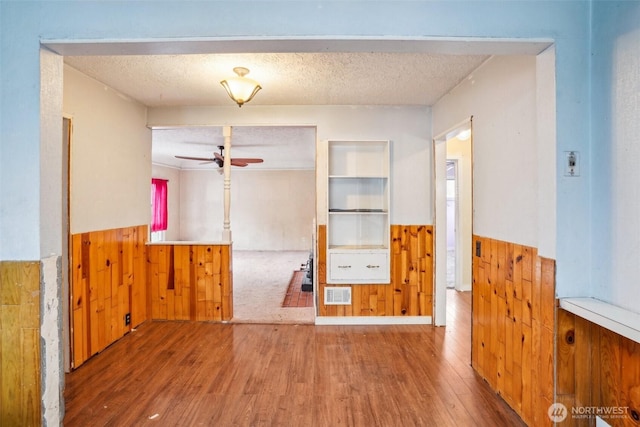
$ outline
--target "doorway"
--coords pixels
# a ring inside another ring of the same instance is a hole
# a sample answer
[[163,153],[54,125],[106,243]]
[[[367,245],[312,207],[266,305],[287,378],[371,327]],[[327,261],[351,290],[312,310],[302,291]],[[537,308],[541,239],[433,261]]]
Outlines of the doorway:
[[464,131],[447,141],[447,231],[451,230],[451,238],[447,237],[447,266],[451,271],[451,281],[448,270],[447,287],[463,292],[471,290],[472,276],[472,193],[471,136],[470,132]]
[[63,133],[61,149],[62,149],[62,175],[63,179],[62,190],[62,210],[61,217],[63,222],[62,227],[62,236],[67,240],[62,245],[61,263],[62,283],[61,289],[62,295],[62,331],[63,367],[65,372],[70,372],[71,368],[72,341],[71,336],[72,327],[73,327],[70,308],[72,305],[71,298],[72,298],[70,286],[71,282],[71,255],[70,200],[71,177],[70,172],[72,133],[72,118],[64,116],[62,129]]
[[435,290],[434,325],[444,327],[447,323],[447,290],[462,292],[471,291],[472,279],[472,220],[473,210],[472,191],[473,187],[471,118],[434,139],[435,201]]
[[457,219],[457,200],[458,196],[457,181],[457,161],[447,159],[446,164],[446,177],[447,181],[446,185],[447,209],[447,289],[451,289],[455,288],[456,280],[456,251],[457,247],[456,243]]
[[[314,319],[311,292],[301,293],[301,267],[307,263],[313,243],[316,191],[316,127],[311,125],[243,125],[241,116],[236,124],[229,126],[229,147],[225,147],[224,126],[214,123],[195,126],[158,127],[152,129],[152,173],[154,177],[168,179],[170,198],[166,241],[215,241],[224,235],[226,225],[232,234],[233,322],[250,323],[313,323]],[[256,158],[262,161],[243,166],[239,165],[232,166],[228,179],[224,176],[222,166],[214,161],[215,155],[223,156],[222,148],[234,159]],[[299,303],[306,303],[294,307],[284,303],[290,288],[294,288]],[[225,188],[229,188],[229,201],[225,200]],[[225,212],[224,206],[229,205],[229,211]]]

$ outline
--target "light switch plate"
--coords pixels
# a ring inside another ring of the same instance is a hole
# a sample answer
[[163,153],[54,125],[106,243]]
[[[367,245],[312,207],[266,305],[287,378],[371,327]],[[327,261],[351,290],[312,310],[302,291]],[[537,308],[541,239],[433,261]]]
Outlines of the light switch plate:
[[580,156],[578,151],[565,151],[565,167],[564,176],[571,177],[576,177],[580,176]]

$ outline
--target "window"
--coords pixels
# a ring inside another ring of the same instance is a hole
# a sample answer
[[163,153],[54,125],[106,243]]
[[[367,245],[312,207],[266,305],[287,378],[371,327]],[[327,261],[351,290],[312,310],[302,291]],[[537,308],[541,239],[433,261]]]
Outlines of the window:
[[167,195],[167,187],[168,181],[163,179],[152,178],[151,193],[152,214],[151,227],[151,232],[153,233],[167,230],[168,220]]

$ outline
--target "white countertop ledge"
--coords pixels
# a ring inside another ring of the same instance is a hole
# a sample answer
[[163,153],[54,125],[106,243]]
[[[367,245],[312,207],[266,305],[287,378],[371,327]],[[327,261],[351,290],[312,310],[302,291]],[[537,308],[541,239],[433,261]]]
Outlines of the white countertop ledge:
[[228,241],[224,242],[225,241],[219,241],[215,242],[211,241],[161,241],[157,242],[148,242],[145,244],[150,246],[155,245],[174,245],[174,246],[178,245],[211,246],[216,246],[231,245],[232,242]]
[[610,330],[635,342],[640,343],[640,314],[612,304],[594,298],[582,297],[580,298],[560,298],[560,305],[561,308],[600,326]]

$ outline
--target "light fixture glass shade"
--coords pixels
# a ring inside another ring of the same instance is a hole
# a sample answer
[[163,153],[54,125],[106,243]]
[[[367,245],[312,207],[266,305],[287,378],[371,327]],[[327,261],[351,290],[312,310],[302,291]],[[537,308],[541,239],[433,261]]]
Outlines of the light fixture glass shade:
[[237,67],[233,69],[237,76],[223,80],[220,82],[227,92],[232,100],[234,100],[240,108],[245,103],[250,101],[261,88],[261,86],[255,81],[244,76],[249,73],[249,69],[242,67]]

